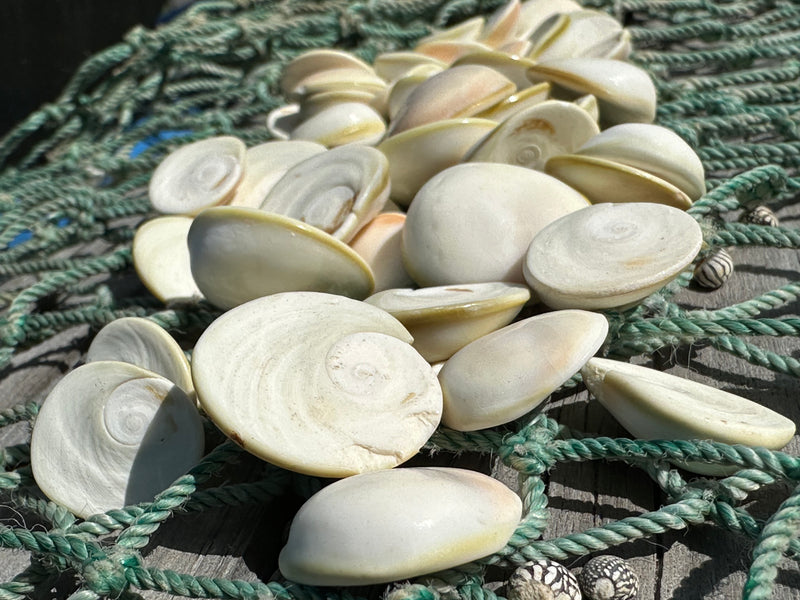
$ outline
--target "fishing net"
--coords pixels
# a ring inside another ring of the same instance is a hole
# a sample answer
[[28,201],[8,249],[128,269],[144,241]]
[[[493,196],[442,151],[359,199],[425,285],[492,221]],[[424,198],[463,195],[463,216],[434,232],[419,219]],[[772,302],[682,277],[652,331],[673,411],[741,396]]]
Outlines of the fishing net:
[[[432,30],[496,9],[500,0],[318,0],[233,0],[199,2],[158,30],[135,28],[121,42],[84,62],[58,99],[30,115],[0,142],[0,276],[0,366],[9,374],[23,353],[78,325],[98,328],[121,316],[146,316],[176,335],[195,336],[220,313],[207,304],[165,306],[136,285],[118,285],[133,273],[130,246],[135,224],[150,214],[146,185],[154,168],[171,148],[214,135],[232,134],[252,145],[268,140],[264,115],[283,103],[277,83],[287,60],[312,47],[348,48],[369,62],[380,52],[408,47]],[[800,488],[796,488],[766,520],[756,519],[744,506],[750,492],[777,482],[793,488],[800,482],[800,458],[786,453],[704,441],[644,441],[574,432],[543,413],[496,430],[462,433],[439,428],[425,451],[491,453],[520,474],[525,516],[503,551],[437,576],[441,585],[413,583],[394,591],[407,600],[456,595],[465,598],[494,598],[483,577],[488,567],[512,567],[542,556],[565,560],[673,529],[708,522],[754,540],[744,598],[766,598],[775,584],[776,565],[785,553],[796,558],[800,549]],[[721,246],[770,246],[792,252],[800,246],[797,229],[740,223],[728,217],[754,205],[784,206],[793,202],[800,187],[798,117],[800,94],[800,5],[778,0],[719,1],[697,0],[589,0],[586,5],[610,12],[629,27],[636,49],[631,59],[654,76],[659,95],[657,122],[674,130],[696,149],[706,168],[709,192],[688,211],[703,225],[706,252]],[[28,444],[10,444],[0,450],[0,481],[4,504],[41,525],[34,527],[0,525],[0,546],[28,551],[31,565],[0,587],[0,599],[33,595],[37,585],[62,572],[78,581],[74,598],[125,597],[147,589],[189,597],[310,599],[358,597],[351,589],[318,589],[279,581],[250,583],[161,570],[141,553],[161,525],[179,512],[200,519],[208,508],[264,503],[291,490],[308,495],[322,483],[266,465],[259,479],[240,481],[228,475],[244,453],[209,427],[209,438],[218,441],[201,463],[150,502],[81,519],[42,497],[31,476]],[[800,336],[800,320],[789,316],[766,318],[761,315],[796,302],[800,280],[720,310],[683,309],[673,298],[692,278],[689,270],[668,287],[628,311],[606,313],[612,328],[604,353],[617,357],[633,357],[701,343],[780,373],[800,377],[799,361],[759,346],[758,336]],[[554,539],[545,539],[549,511],[545,483],[548,470],[561,461],[621,460],[642,469],[663,490],[662,508]],[[704,460],[741,468],[728,478],[688,481],[664,460]],[[19,397],[20,404],[0,413],[3,427],[35,419],[37,402]]]

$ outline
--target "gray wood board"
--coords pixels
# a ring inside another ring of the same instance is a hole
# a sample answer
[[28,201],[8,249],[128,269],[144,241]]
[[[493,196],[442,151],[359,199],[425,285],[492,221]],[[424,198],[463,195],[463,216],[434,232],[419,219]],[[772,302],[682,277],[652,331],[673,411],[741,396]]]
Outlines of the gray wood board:
[[[153,537],[153,543],[143,550],[147,565],[193,575],[267,581],[274,575],[277,554],[285,534],[286,523],[300,502],[296,497],[266,505],[209,510],[201,514],[181,515],[168,520]],[[641,580],[640,600],[671,600],[740,598],[753,542],[712,525],[700,525],[643,540],[629,542],[608,551],[630,559]],[[551,519],[545,538],[557,537],[659,508],[666,499],[643,472],[618,462],[591,462],[558,464],[549,474],[548,492]],[[799,422],[800,412],[797,401],[798,381],[704,346],[663,352],[652,358],[642,357],[639,362],[684,375],[761,402]],[[0,407],[42,400],[60,377],[80,361],[91,332],[85,327],[76,327],[53,338],[47,343],[20,354],[0,384]],[[797,278],[800,267],[797,251],[783,249],[737,248],[732,251],[738,267],[727,285],[713,293],[687,289],[677,298],[687,306],[714,308],[745,300]],[[551,402],[546,409],[550,415],[575,429],[617,437],[627,435],[601,406],[583,391]],[[800,597],[800,570],[788,558],[782,562],[773,599],[786,600]],[[757,494],[748,506],[757,517],[767,518],[787,495],[790,488],[778,485]],[[29,562],[28,552],[0,549],[0,581],[7,581],[21,572]],[[443,452],[435,457],[436,462],[491,470],[489,460],[467,453],[456,458]],[[761,346],[800,358],[800,341],[774,338],[757,340]],[[68,575],[60,581],[40,586],[39,597],[65,597],[74,586],[73,576]],[[12,526],[43,527],[9,507],[0,509],[0,522]],[[24,441],[29,433],[25,424],[0,429],[0,441],[4,446]],[[493,471],[512,486],[516,481],[516,474],[495,463]],[[257,472],[260,466],[254,458],[240,467],[244,473]],[[800,440],[797,436],[786,450],[800,454]],[[797,307],[791,304],[778,314],[796,314]],[[146,598],[164,598],[163,594],[147,591]],[[586,559],[576,559],[567,565],[578,568]],[[779,214],[787,225],[796,225],[788,216]]]

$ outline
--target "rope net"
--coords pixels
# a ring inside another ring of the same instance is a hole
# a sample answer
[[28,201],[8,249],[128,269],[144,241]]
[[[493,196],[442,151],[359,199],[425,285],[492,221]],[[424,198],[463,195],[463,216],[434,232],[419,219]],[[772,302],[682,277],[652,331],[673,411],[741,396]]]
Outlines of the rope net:
[[[137,288],[136,294],[120,292],[111,282],[132,272],[130,245],[135,223],[151,215],[146,185],[154,168],[171,149],[213,135],[234,134],[251,146],[268,140],[264,115],[283,103],[278,84],[283,66],[294,56],[313,47],[339,46],[370,62],[379,52],[405,48],[433,30],[497,8],[501,0],[315,0],[210,0],[195,4],[173,21],[155,30],[135,28],[121,42],[84,62],[58,99],[32,114],[0,141],[0,303],[0,367],[10,369],[15,356],[78,324],[98,328],[121,316],[146,316],[173,333],[196,335],[220,313],[209,305],[166,306]],[[799,556],[800,458],[781,452],[710,442],[613,439],[572,432],[542,413],[509,429],[461,433],[440,428],[425,448],[432,451],[492,453],[521,474],[525,516],[503,551],[437,576],[451,595],[478,599],[496,596],[482,583],[487,566],[513,567],[540,556],[561,560],[707,521],[755,540],[744,598],[768,598],[775,582],[777,561],[784,555]],[[792,203],[799,190],[800,6],[781,0],[708,1],[704,0],[588,0],[586,5],[610,12],[629,27],[636,49],[631,59],[654,76],[659,94],[657,123],[673,129],[694,147],[706,166],[709,192],[689,210],[705,230],[706,251],[723,246],[764,246],[800,249],[800,233],[794,229],[731,222],[724,214],[758,205]],[[200,463],[151,502],[81,519],[43,498],[32,479],[26,443],[0,448],[0,481],[5,503],[46,523],[46,528],[0,527],[0,546],[29,551],[31,566],[0,587],[0,600],[33,595],[37,584],[58,573],[73,573],[81,585],[73,598],[125,597],[139,590],[158,590],[186,597],[312,599],[357,597],[348,590],[324,590],[280,582],[252,583],[175,573],[149,565],[139,552],[172,514],[201,512],[211,507],[262,503],[295,489],[310,495],[321,483],[269,466],[261,480],[217,486],[218,476],[243,457],[241,448],[222,440]],[[612,327],[605,353],[618,357],[631,357],[700,342],[777,372],[800,377],[799,360],[761,348],[747,337],[800,335],[800,318],[760,318],[761,314],[797,301],[800,279],[741,303],[715,310],[685,310],[673,301],[674,294],[689,283],[691,271],[631,310],[606,313]],[[666,500],[660,509],[554,539],[542,539],[549,521],[544,475],[557,462],[601,459],[624,461],[642,468],[660,487]],[[764,523],[743,507],[751,492],[778,481],[796,489]],[[741,468],[733,476],[688,483],[665,459],[709,461]],[[445,595],[442,586],[410,584],[394,590],[395,600],[425,600]],[[1,426],[34,419],[38,405],[30,402],[0,412]]]

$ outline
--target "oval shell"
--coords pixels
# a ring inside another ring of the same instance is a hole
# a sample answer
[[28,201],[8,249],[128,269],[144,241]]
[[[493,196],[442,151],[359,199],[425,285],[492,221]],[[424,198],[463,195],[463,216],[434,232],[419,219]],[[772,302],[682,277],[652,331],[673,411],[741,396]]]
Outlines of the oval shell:
[[345,586],[389,582],[443,570],[489,555],[503,548],[514,531],[521,516],[521,503],[517,495],[501,483],[486,475],[468,470],[440,467],[419,467],[367,473],[336,482],[317,493],[303,505],[293,521],[287,543],[279,557],[279,569],[286,578],[303,584]]
[[414,455],[435,430],[441,416],[441,391],[429,364],[410,346],[411,336],[397,320],[375,306],[338,296],[309,292],[292,292],[260,298],[229,311],[213,322],[198,340],[193,354],[192,369],[198,400],[215,424],[242,447],[267,461],[295,471],[325,477],[344,477],[361,472],[394,467]]
[[702,235],[698,222],[685,212],[662,204],[637,203],[615,204],[604,203],[591,206],[561,218],[539,232],[532,241],[525,260],[525,279],[544,303],[553,308],[603,309],[627,306],[644,298],[667,284],[694,260],[702,245]]

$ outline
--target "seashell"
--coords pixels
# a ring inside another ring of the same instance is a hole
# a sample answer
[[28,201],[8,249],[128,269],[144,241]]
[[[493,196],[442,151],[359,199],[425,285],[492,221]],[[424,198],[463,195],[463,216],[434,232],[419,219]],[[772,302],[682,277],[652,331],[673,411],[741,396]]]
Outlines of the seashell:
[[[485,18],[481,16],[477,16],[456,24],[448,28],[436,31],[420,39],[418,45],[425,45],[433,42],[448,41],[476,41],[479,37],[483,29],[485,22]],[[417,47],[414,52],[420,52]]]
[[571,103],[554,100],[549,100],[517,112],[499,125],[496,129],[473,148],[464,159],[470,162],[497,162],[516,165],[538,170],[543,170],[547,160],[553,156],[572,152],[588,140],[599,133],[599,127],[586,111]]
[[692,200],[697,200],[706,192],[704,168],[700,159],[691,147],[679,136],[667,128],[652,124],[634,123],[627,123],[608,128],[583,144],[575,153],[580,155],[604,159],[645,171],[668,182],[681,190]]
[[306,159],[326,151],[324,145],[313,142],[296,140],[298,141],[272,141],[253,146],[246,151],[245,158],[245,175],[238,187],[230,205],[258,208],[274,185],[292,167]]
[[525,279],[545,304],[554,309],[579,308],[590,310],[625,307],[637,302],[666,285],[694,260],[702,244],[701,230],[695,219],[683,211],[662,204],[640,203],[615,204],[605,203],[591,206],[563,217],[541,230],[533,239],[525,260]]
[[289,139],[292,131],[302,119],[301,112],[301,106],[297,103],[291,103],[276,108],[270,111],[267,116],[266,123],[267,129],[274,139],[284,141]]
[[479,52],[492,51],[491,47],[487,45],[476,41],[458,40],[441,40],[421,43],[416,46],[415,51],[424,55],[429,56],[450,65],[458,59],[469,54]]
[[478,283],[478,284],[413,289],[390,289],[370,296],[364,300],[390,313],[406,327],[414,338],[413,345],[428,362],[444,361],[467,344],[510,323],[530,298],[529,289],[522,285],[497,282]]
[[286,95],[289,100],[302,102],[306,98],[322,93],[355,90],[376,94],[382,92],[386,85],[385,81],[371,70],[367,71],[360,68],[334,68],[310,74],[301,81],[292,93]]
[[600,106],[601,122],[610,125],[629,122],[651,123],[655,119],[656,91],[652,80],[644,70],[627,62],[612,59],[581,57],[539,62],[528,70],[528,77],[534,82],[545,80],[582,95],[593,94],[597,99]]
[[418,86],[409,96],[404,107],[392,122],[388,134],[395,135],[409,129],[440,120],[472,116],[499,102],[516,90],[514,83],[501,74],[490,68],[479,65],[466,65],[458,67],[453,67],[429,78]]
[[393,120],[403,109],[409,97],[420,85],[431,77],[443,71],[442,67],[432,64],[423,64],[412,69],[392,83],[388,94],[387,103],[389,119]]
[[485,23],[478,41],[486,44],[491,47],[496,48],[514,40],[515,38],[520,16],[520,4],[519,0],[509,0],[507,3],[497,8]]
[[575,577],[564,565],[549,559],[541,559],[524,564],[515,570],[506,584],[508,600],[581,600],[582,596],[578,581]]
[[309,292],[292,292],[258,299],[228,311],[212,323],[200,337],[193,352],[192,371],[199,401],[215,424],[238,444],[256,456],[287,469],[324,477],[344,477],[366,471],[395,467],[415,454],[438,426],[441,413],[441,391],[428,363],[410,346],[411,336],[397,320],[374,306],[339,296]]
[[223,309],[228,309],[253,299],[281,292],[300,290],[328,292],[361,299],[371,294],[374,284],[373,275],[364,260],[348,246],[317,228],[284,216],[242,207],[216,207],[202,212],[195,219],[187,236],[193,277],[209,302]]
[[[591,358],[581,371],[586,387],[633,436],[644,439],[707,439],[730,444],[744,444],[778,450],[782,448],[794,437],[795,422],[761,405],[736,395],[680,377],[644,367],[606,359]],[[680,464],[699,474],[719,474],[728,468],[717,465],[694,461]]]
[[552,157],[545,164],[545,172],[557,178],[585,195],[593,204],[613,202],[618,203],[637,203],[642,202],[662,204],[683,210],[692,206],[692,199],[683,191],[667,181],[643,170],[610,160],[584,155],[572,154]]
[[713,251],[696,266],[693,276],[693,281],[702,287],[710,289],[716,289],[722,286],[730,277],[734,268],[733,260],[730,254],[723,248],[718,248]]
[[770,208],[766,206],[761,205],[753,208],[743,214],[740,220],[745,223],[774,227],[779,226],[779,220]]
[[292,523],[288,540],[279,557],[279,568],[285,578],[302,584],[330,586],[361,585],[401,580],[457,566],[497,552],[503,548],[518,524],[523,509],[518,496],[500,482],[478,472],[446,467],[418,467],[396,469],[363,474],[335,482],[314,495],[303,505]]
[[590,57],[623,60],[630,54],[631,48],[630,34],[623,29],[619,21],[607,14],[593,10],[580,10],[551,17],[531,36],[533,43],[527,57],[540,62],[579,57]]
[[387,212],[378,215],[365,225],[351,241],[349,246],[363,258],[372,270],[375,280],[374,292],[379,292],[388,289],[412,285],[413,281],[408,274],[403,266],[401,253],[402,231],[406,218],[406,214]]
[[573,103],[586,111],[592,118],[595,122],[599,122],[599,108],[596,97],[590,93],[574,100]]
[[508,96],[495,105],[481,112],[478,116],[500,122],[506,119],[515,113],[545,101],[550,91],[550,84],[546,82],[532,85],[516,92]]
[[376,104],[376,94],[368,91],[360,90],[334,90],[336,91],[322,92],[305,98],[302,103],[300,116],[302,120],[306,120],[333,106],[344,103],[358,103],[370,106],[377,111]]
[[527,76],[527,70],[535,64],[534,61],[497,51],[483,51],[469,54],[460,58],[453,63],[451,67],[466,65],[479,65],[491,68],[505,76],[515,84],[518,90],[521,90],[529,87],[531,83]]
[[149,319],[137,317],[123,317],[108,323],[95,336],[87,351],[85,362],[114,361],[128,363],[152,372],[169,380],[182,389],[187,395],[192,396],[194,392],[189,362],[180,346],[172,336],[161,327]]
[[176,215],[154,218],[139,225],[136,230],[132,243],[132,256],[134,267],[141,281],[154,296],[163,302],[194,300],[202,299],[203,295],[192,277],[187,239],[189,229],[192,223],[192,217]]
[[633,600],[637,597],[639,589],[639,577],[626,561],[616,556],[610,555],[602,555],[593,558],[586,563],[579,574],[577,580],[587,600]]
[[272,188],[260,206],[261,210],[288,216],[318,228],[347,243],[364,224],[380,212],[388,198],[390,192],[388,159],[381,152],[371,147],[357,146],[343,146],[313,156],[293,166]]
[[291,132],[290,139],[312,141],[323,145],[329,148],[353,143],[357,144],[372,145],[378,143],[383,136],[386,129],[386,125],[381,115],[368,105],[358,102],[342,102],[328,107],[299,123]]
[[82,518],[141,502],[150,501],[202,458],[204,439],[202,423],[194,403],[177,385],[147,370],[123,362],[99,361],[81,366],[67,374],[49,393],[36,418],[31,439],[31,467],[37,484],[47,497]]
[[535,234],[548,224],[564,215],[587,207],[589,203],[579,193],[550,176],[518,166],[495,163],[469,163],[451,167],[432,177],[418,192],[408,212],[403,235],[403,255],[406,268],[417,284],[425,287],[492,281],[523,283],[522,265],[525,254]]
[[309,77],[326,71],[343,69],[362,72],[368,75],[374,74],[373,68],[369,65],[352,54],[341,50],[331,49],[314,49],[303,53],[296,57],[287,64],[281,79],[281,89],[284,95],[288,97],[303,95],[302,87]]
[[417,52],[407,51],[398,51],[394,52],[386,52],[377,56],[374,63],[374,69],[378,75],[388,82],[392,82],[407,74],[411,70],[419,66],[434,66],[443,71],[447,66],[446,63],[437,59]]
[[172,214],[194,214],[208,207],[225,203],[230,200],[243,175],[243,164],[246,147],[242,141],[232,136],[219,136],[191,143],[176,149],[163,159],[153,173],[149,185],[149,195],[152,206],[157,212]]
[[507,423],[533,410],[581,368],[604,342],[608,331],[608,323],[602,315],[592,312],[571,310],[551,312],[525,319],[488,334],[467,345],[453,355],[445,364],[439,374],[444,403],[442,423],[448,427],[461,431],[473,431]]
[[572,0],[526,0],[521,5],[520,15],[518,23],[517,36],[521,38],[528,38],[546,21],[555,15],[563,13],[569,13],[582,10],[583,8],[579,3]]
[[459,163],[470,148],[496,127],[497,123],[491,120],[474,118],[445,120],[414,128],[384,140],[376,147],[388,158],[391,183],[391,199],[402,207],[408,207],[421,187],[436,174]]

